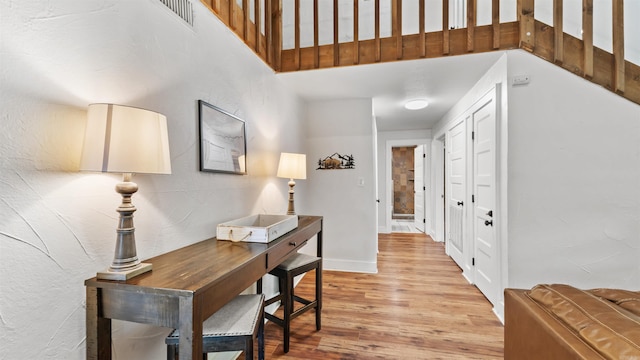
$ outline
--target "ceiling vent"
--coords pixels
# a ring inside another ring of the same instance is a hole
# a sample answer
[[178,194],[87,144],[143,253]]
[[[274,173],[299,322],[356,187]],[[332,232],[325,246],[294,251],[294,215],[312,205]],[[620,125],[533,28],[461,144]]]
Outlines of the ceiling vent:
[[191,26],[193,26],[193,6],[191,0],[158,0],[166,6]]

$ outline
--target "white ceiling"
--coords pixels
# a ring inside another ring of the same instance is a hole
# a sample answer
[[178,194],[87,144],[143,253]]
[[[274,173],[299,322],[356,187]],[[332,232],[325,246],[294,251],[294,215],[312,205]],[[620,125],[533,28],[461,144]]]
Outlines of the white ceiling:
[[[282,73],[277,76],[295,92],[307,101],[352,98],[372,98],[378,131],[429,129],[446,114],[449,109],[474,85],[499,58],[504,52],[482,53],[448,57],[384,63]],[[431,103],[427,108],[420,110],[406,110],[403,106],[406,101],[414,98],[425,98]]]

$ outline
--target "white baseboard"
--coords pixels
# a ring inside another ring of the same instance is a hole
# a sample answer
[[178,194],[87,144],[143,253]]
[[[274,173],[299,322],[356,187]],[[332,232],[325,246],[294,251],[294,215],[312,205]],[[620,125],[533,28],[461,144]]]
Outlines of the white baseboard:
[[333,259],[329,259],[325,257],[323,259],[323,270],[341,271],[348,272],[373,273],[373,274],[378,273],[377,266],[377,262],[367,262],[347,260]]
[[494,305],[493,311],[496,316],[503,325],[504,325],[504,303],[505,302],[501,301],[495,306]]
[[466,279],[469,284],[474,285],[474,282],[472,280],[468,275],[466,271],[463,271],[462,274],[462,276]]
[[379,226],[378,229],[378,233],[384,234],[388,234],[392,232],[385,226]]

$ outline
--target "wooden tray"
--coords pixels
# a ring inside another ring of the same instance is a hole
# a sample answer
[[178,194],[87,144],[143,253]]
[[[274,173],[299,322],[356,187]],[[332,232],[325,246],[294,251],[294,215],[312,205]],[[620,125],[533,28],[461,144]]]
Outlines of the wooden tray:
[[258,214],[222,223],[217,226],[217,239],[224,240],[266,243],[270,242],[298,227],[298,219],[297,215],[280,215]]

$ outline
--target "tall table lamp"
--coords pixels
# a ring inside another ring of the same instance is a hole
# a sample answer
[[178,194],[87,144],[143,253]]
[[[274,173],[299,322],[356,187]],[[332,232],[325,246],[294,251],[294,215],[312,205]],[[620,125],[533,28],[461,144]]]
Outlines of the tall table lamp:
[[281,153],[277,174],[277,177],[291,179],[288,183],[289,187],[289,199],[287,215],[295,215],[294,202],[294,189],[295,183],[294,179],[306,179],[306,154],[286,153]]
[[131,181],[132,173],[163,174],[171,174],[171,169],[166,116],[155,112],[138,108],[109,104],[90,104],[89,109],[80,169],[88,171],[123,173],[123,181],[117,184],[115,189],[122,197],[122,203],[117,209],[119,215],[114,260],[108,269],[97,274],[97,279],[126,280],[151,270],[153,265],[149,263],[141,263],[137,256],[135,240],[135,229],[133,223],[133,214],[136,210],[131,201],[131,197],[138,189],[137,184]]

